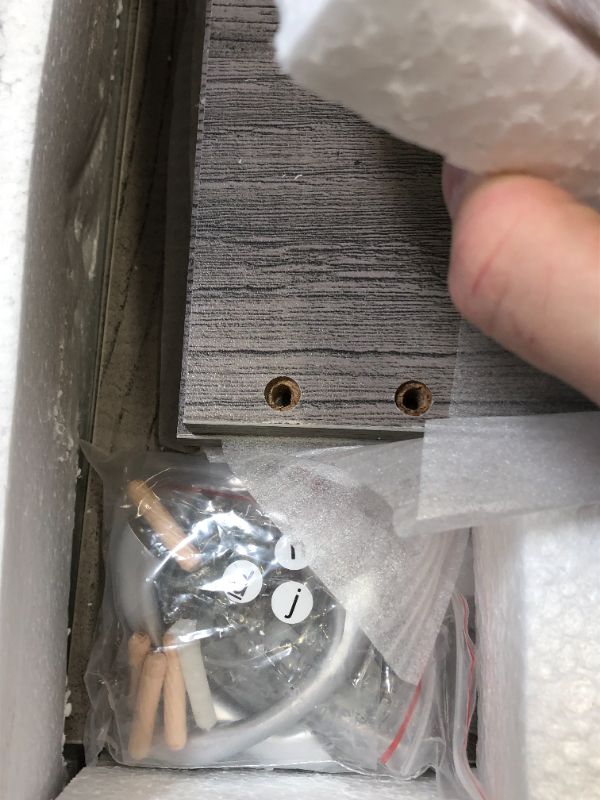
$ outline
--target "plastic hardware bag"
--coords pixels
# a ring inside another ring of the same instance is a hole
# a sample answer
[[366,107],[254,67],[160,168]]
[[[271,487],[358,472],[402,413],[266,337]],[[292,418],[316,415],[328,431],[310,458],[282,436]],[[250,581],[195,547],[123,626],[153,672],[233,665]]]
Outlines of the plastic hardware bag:
[[[167,767],[254,767],[356,772],[412,779],[434,766],[446,798],[482,797],[466,761],[465,745],[473,704],[473,649],[468,635],[466,603],[455,595],[423,674],[416,685],[400,679],[306,563],[303,549],[276,528],[224,463],[209,463],[204,457],[160,453],[109,459],[92,450],[87,453],[105,483],[106,583],[100,623],[86,678],[91,704],[85,740],[87,763],[93,763],[104,746],[122,764]],[[416,605],[423,587],[415,586]]]

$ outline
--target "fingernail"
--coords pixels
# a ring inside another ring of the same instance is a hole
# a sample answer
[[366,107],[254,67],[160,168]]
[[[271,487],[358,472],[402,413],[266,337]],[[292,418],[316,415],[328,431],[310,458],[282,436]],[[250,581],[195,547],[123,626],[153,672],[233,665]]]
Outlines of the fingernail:
[[472,174],[445,161],[442,174],[442,185],[443,195],[450,218],[454,219],[459,209],[466,192],[467,181]]

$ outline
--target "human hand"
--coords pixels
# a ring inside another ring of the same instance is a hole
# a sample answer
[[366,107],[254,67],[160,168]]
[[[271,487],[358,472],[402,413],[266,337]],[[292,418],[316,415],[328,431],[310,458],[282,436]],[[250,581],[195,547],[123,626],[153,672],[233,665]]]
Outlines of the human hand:
[[446,166],[444,172],[444,194],[453,223],[453,239],[449,279],[450,294],[460,313],[489,336],[535,366],[571,384],[600,405],[600,215],[551,183],[533,177],[510,175],[478,180],[451,166]]

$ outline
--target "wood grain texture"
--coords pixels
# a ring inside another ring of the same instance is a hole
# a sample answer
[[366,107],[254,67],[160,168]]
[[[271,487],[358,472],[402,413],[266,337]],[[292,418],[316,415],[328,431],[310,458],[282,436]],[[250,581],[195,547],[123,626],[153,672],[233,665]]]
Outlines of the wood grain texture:
[[[394,392],[404,380],[419,379],[430,385],[436,401],[433,414],[445,416],[451,389],[459,321],[447,298],[445,279],[448,251],[448,221],[440,194],[438,157],[394,140],[346,112],[314,98],[280,75],[273,59],[272,40],[278,19],[271,2],[213,0],[210,16],[210,40],[205,76],[203,136],[199,139],[193,219],[191,309],[189,320],[184,419],[185,425],[227,428],[228,424],[304,426],[319,429],[391,429],[416,423],[402,416],[394,404]],[[265,403],[263,392],[269,379],[289,374],[301,385],[303,402],[291,413],[275,413]]]
[[[419,380],[430,386],[435,402],[427,417],[447,417],[451,400],[460,322],[448,298],[446,283],[450,228],[440,193],[440,162],[436,156],[390,138],[349,113],[309,95],[278,72],[271,47],[278,16],[269,0],[213,0],[209,15],[209,45],[205,64],[203,110],[196,158],[187,331],[182,397],[183,435],[226,431],[349,432],[384,436],[421,428],[424,419],[404,416],[394,404],[395,391],[404,381]],[[293,377],[302,389],[302,401],[293,411],[273,411],[264,400],[265,385],[278,374]],[[515,361],[501,362],[489,413],[515,413],[526,408],[511,388],[503,397],[504,378],[511,376]],[[563,407],[563,389],[555,382],[536,409],[557,410]],[[469,410],[477,414],[477,386],[469,391]]]

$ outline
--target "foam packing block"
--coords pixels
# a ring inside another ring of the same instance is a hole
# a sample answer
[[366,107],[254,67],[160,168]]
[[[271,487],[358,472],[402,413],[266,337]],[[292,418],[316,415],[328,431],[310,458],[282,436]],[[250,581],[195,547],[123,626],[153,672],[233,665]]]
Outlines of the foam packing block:
[[600,565],[600,506],[592,506],[573,511],[544,512],[504,521],[475,532],[474,540],[480,692],[479,719],[478,772],[489,797],[495,800],[598,800],[600,796]]
[[96,797],[105,800],[197,800],[204,797],[213,800],[230,800],[237,797],[246,800],[305,800],[329,800],[332,796],[342,800],[438,800],[435,779],[425,778],[406,783],[365,778],[354,775],[310,775],[264,772],[217,771],[203,772],[179,772],[164,770],[145,770],[108,766],[86,767],[69,785],[60,796],[60,800],[91,800]]
[[[440,0],[368,0],[278,0],[281,21],[276,41],[277,56],[282,69],[302,85],[330,101],[341,103],[390,133],[444,155],[451,163],[480,174],[508,171],[527,172],[553,180],[584,199],[595,200],[600,196],[600,62],[593,31],[599,15],[584,2],[568,4],[577,10],[568,22],[556,9],[566,6],[565,0],[535,3],[528,0]],[[591,25],[579,36],[582,21]]]

